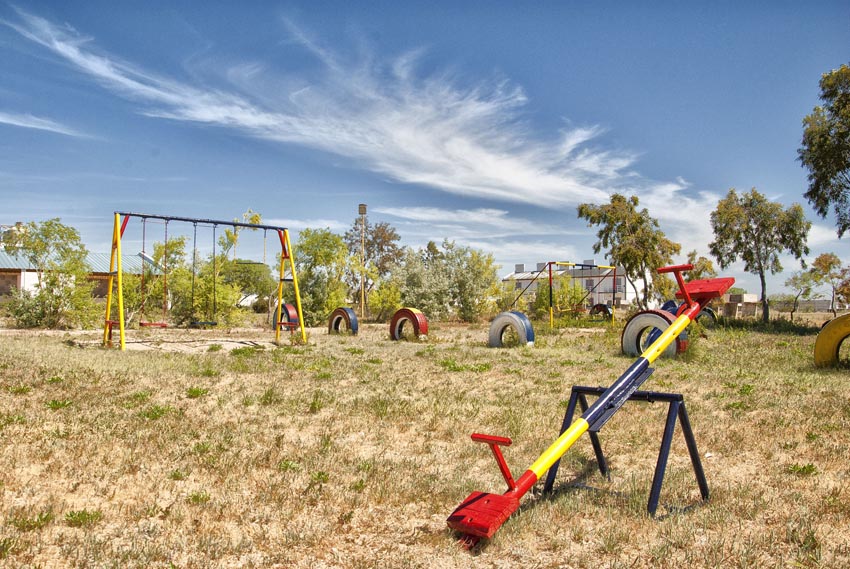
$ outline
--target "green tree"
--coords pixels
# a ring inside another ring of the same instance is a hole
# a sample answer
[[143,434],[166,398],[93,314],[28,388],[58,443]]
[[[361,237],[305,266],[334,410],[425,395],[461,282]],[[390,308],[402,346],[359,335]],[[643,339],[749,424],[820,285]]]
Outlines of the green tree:
[[13,298],[10,308],[18,326],[56,328],[92,325],[98,316],[92,293],[95,284],[89,280],[89,268],[86,264],[87,251],[80,239],[79,233],[75,228],[62,224],[58,217],[41,222],[29,222],[10,235],[4,246],[10,254],[24,257],[37,271],[37,288],[35,292],[19,291]]
[[450,303],[455,310],[458,318],[465,322],[473,322],[480,318],[485,312],[487,308],[487,292],[498,282],[497,267],[494,261],[493,255],[465,246],[460,246],[446,240],[442,246],[443,251],[440,258],[445,267],[445,271],[449,282]]
[[794,273],[786,280],[784,284],[793,291],[793,295],[792,308],[790,314],[791,321],[793,322],[795,313],[798,308],[800,300],[810,300],[818,296],[815,290],[816,284],[812,271],[803,271],[801,270]]
[[234,286],[240,291],[239,303],[252,296],[256,296],[255,304],[261,312],[264,307],[268,309],[270,299],[275,296],[278,284],[271,272],[271,268],[266,264],[245,259],[236,259],[230,260],[222,259],[220,275],[225,284]]
[[[147,264],[143,267],[144,273],[144,281],[132,279],[126,284],[130,285],[130,294],[125,296],[125,318],[133,316],[133,311],[138,310],[140,321],[168,321],[171,305],[176,301],[179,306],[188,307],[189,301],[183,301],[184,292],[180,284],[190,281],[191,273],[186,257],[187,236],[170,237],[166,242],[155,242],[153,246],[152,265]],[[179,314],[173,323],[182,323],[190,319],[190,308],[185,309],[186,314]],[[133,290],[134,286],[139,286],[137,295]],[[128,295],[131,301],[129,305],[126,303]],[[129,290],[125,285],[125,293]],[[196,264],[201,261],[196,258]]]
[[[234,262],[236,260],[237,252],[237,246],[240,232],[246,228],[234,225],[230,228],[225,228],[223,233],[218,239],[219,248],[225,259],[232,250]],[[262,223],[262,215],[249,208],[242,214],[241,218],[233,218],[234,223],[242,223],[258,225]],[[250,228],[251,231],[257,231],[257,228]]]
[[820,83],[822,106],[817,106],[803,121],[804,130],[802,144],[798,151],[798,157],[804,168],[808,169],[809,186],[805,196],[819,216],[826,217],[831,206],[835,214],[839,239],[850,227],[850,67],[842,64],[839,69],[823,74]]
[[774,274],[783,270],[778,255],[786,251],[799,260],[809,251],[806,242],[811,223],[806,220],[801,206],[796,203],[784,210],[780,203],[770,202],[754,188],[748,193],[739,195],[733,187],[718,204],[710,217],[715,239],[709,246],[710,252],[724,269],[739,259],[743,261],[745,271],[759,276],[761,288],[762,317],[764,322],[769,322],[769,303],[767,295],[766,276],[767,272]]
[[313,326],[323,324],[335,308],[345,304],[347,288],[344,281],[345,272],[349,267],[348,250],[342,237],[332,232],[329,228],[321,229],[308,229],[301,230],[293,252],[299,283],[303,311],[306,325]]
[[820,285],[826,285],[829,287],[831,296],[830,308],[833,313],[833,317],[837,316],[836,302],[837,294],[840,284],[843,279],[842,274],[842,264],[840,258],[833,253],[822,253],[812,262],[812,266],[810,272],[815,284]]
[[[571,317],[576,317],[584,311],[587,298],[587,291],[578,278],[572,278],[567,273],[553,277],[552,298],[553,308],[557,315],[567,315]],[[548,318],[549,310],[549,284],[541,280],[537,290],[533,307],[535,318]]]
[[439,320],[444,318],[450,314],[450,287],[449,276],[441,260],[439,252],[432,241],[426,249],[415,250],[409,247],[404,249],[402,259],[393,272],[391,277],[398,287],[401,294],[402,305],[418,308],[430,319]]
[[[605,249],[607,257],[612,263],[623,267],[641,306],[647,309],[649,299],[654,290],[653,283],[657,268],[671,264],[673,255],[680,253],[680,245],[668,239],[660,229],[657,220],[651,217],[646,209],[638,210],[639,201],[636,195],[628,198],[620,194],[612,194],[609,204],[600,205],[592,204],[582,204],[578,206],[578,217],[588,221],[588,226],[600,226],[597,236],[598,240],[593,247],[595,254]],[[636,281],[643,282],[642,292],[637,290]],[[664,282],[659,278],[658,283]]]
[[389,279],[400,292],[402,305],[420,309],[431,319],[437,320],[453,316],[469,323],[478,319],[493,307],[491,295],[499,283],[495,264],[492,255],[466,246],[458,246],[455,242],[444,240],[441,247],[431,240],[423,249],[404,248],[401,262],[396,265]]
[[[346,276],[353,297],[360,298],[360,277],[364,274],[365,293],[370,299],[372,290],[388,277],[393,269],[403,257],[403,250],[399,244],[400,238],[395,228],[385,221],[372,225],[366,215],[355,219],[352,227],[344,234],[343,238],[348,249],[351,260]],[[365,245],[365,258],[361,260],[362,252],[362,245]],[[361,229],[365,241],[361,244]]]
[[390,279],[385,279],[368,293],[368,303],[371,317],[378,322],[386,322],[398,309],[402,307],[402,300],[401,291],[397,283]]
[[843,301],[845,303],[850,303],[850,267],[845,267],[841,272],[841,280],[836,288],[836,298]]
[[528,304],[526,295],[520,295],[522,288],[516,288],[516,281],[510,280],[511,281],[497,283],[487,295],[493,299],[493,305],[490,312],[517,311],[526,312],[528,308]]
[[711,260],[703,256],[698,256],[697,250],[692,250],[687,255],[687,264],[691,264],[693,267],[687,274],[687,278],[689,281],[707,279],[716,277],[717,273]]
[[208,259],[197,266],[193,291],[191,280],[191,272],[184,269],[177,272],[172,279],[173,305],[172,310],[181,322],[192,324],[198,322],[213,322],[217,325],[235,326],[242,324],[247,311],[239,308],[239,302],[243,296],[238,282],[227,282],[221,268],[228,264],[225,253],[216,254],[215,263],[211,254]]
[[219,325],[232,326],[242,324],[244,312],[237,307],[240,296],[239,287],[231,282],[226,282],[221,269],[227,264],[226,252],[217,251],[214,264],[212,254],[206,259],[202,258],[197,250],[192,250],[190,259],[186,251],[188,240],[187,236],[170,237],[166,243],[154,243],[153,259],[155,266],[147,270],[145,277],[146,281],[140,318],[160,320],[164,305],[165,320],[177,325],[192,325],[202,322],[214,322]]

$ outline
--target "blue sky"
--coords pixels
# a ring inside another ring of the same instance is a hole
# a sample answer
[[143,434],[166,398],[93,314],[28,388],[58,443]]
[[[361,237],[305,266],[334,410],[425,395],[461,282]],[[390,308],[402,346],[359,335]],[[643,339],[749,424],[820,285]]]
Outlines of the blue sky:
[[[0,224],[57,217],[78,228],[91,251],[108,251],[113,210],[230,220],[249,208],[262,213],[265,222],[298,229],[328,227],[341,234],[354,222],[358,203],[368,203],[370,221],[395,225],[405,243],[416,247],[446,238],[493,253],[504,274],[523,261],[604,259],[591,251],[596,232],[575,216],[578,203],[605,203],[612,192],[637,195],[671,239],[706,256],[712,237],[708,216],[729,188],[756,189],[782,204],[802,203],[813,225],[809,238],[811,256],[830,250],[850,262],[848,240],[837,240],[833,219],[818,219],[805,202],[806,174],[796,159],[804,118],[818,102],[820,74],[850,61],[850,2],[658,2],[640,7],[631,2],[251,2],[166,2],[122,3],[93,1],[0,3]],[[757,279],[736,265],[725,271],[751,292],[758,292]],[[769,293],[777,292],[798,262],[784,258],[785,273],[770,279]],[[262,255],[261,238],[245,238],[243,254]],[[140,226],[128,228],[127,250],[139,249]],[[149,228],[148,239],[162,240],[161,228]]]

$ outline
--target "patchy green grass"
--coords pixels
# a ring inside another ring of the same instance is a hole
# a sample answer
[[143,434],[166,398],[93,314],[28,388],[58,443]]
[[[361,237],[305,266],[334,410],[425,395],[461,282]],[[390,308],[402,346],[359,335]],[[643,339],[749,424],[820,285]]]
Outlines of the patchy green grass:
[[46,403],[47,408],[54,411],[67,408],[72,405],[72,401],[68,400],[59,400],[53,399]]
[[51,522],[54,517],[52,511],[45,511],[32,516],[28,516],[24,514],[17,515],[9,519],[9,524],[17,529],[21,532],[28,532],[41,529]]
[[512,437],[513,444],[502,451],[516,478],[556,439],[572,385],[609,385],[632,361],[619,354],[619,328],[605,325],[546,330],[532,349],[487,349],[487,326],[435,325],[425,342],[390,342],[384,325],[362,324],[358,336],[338,336],[313,328],[307,345],[271,345],[267,331],[129,331],[131,349],[124,353],[100,348],[98,332],[77,334],[73,343],[42,333],[4,334],[0,358],[0,565],[13,567],[116,566],[440,567],[850,567],[850,468],[847,463],[847,434],[850,430],[850,384],[845,370],[816,370],[810,361],[816,331],[800,326],[721,326],[706,332],[684,359],[658,361],[644,389],[683,393],[712,497],[702,504],[679,426],[675,433],[657,517],[648,517],[646,506],[667,410],[666,405],[628,402],[599,435],[611,472],[610,480],[600,477],[589,438],[581,438],[562,460],[553,495],[528,495],[518,513],[473,552],[463,550],[445,526],[446,516],[473,490],[503,493],[505,485],[489,449],[470,440],[473,431]]
[[195,399],[203,397],[207,395],[211,391],[207,388],[195,387],[191,387],[186,390],[186,397],[190,399]]
[[86,509],[81,510],[76,510],[67,512],[64,519],[66,524],[71,527],[88,527],[97,523],[102,519],[103,515],[100,510],[96,510],[90,511]]

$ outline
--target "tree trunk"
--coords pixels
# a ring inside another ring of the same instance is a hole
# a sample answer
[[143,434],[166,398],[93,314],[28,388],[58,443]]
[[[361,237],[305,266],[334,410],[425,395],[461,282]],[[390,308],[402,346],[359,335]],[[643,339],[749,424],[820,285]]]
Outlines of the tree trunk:
[[640,308],[642,307],[641,302],[641,297],[638,291],[637,287],[635,283],[632,279],[628,278],[627,279],[628,281],[631,285],[633,289],[635,294],[635,298],[637,302],[638,307]]
[[832,286],[831,307],[831,309],[833,313],[833,317],[836,318],[837,317],[837,313],[835,300],[835,288],[836,287]]
[[791,311],[790,316],[791,323],[793,323],[795,313],[798,307],[798,303],[799,299],[802,294],[802,291],[795,296]]
[[764,323],[768,323],[770,319],[769,312],[769,305],[766,293],[766,280],[764,272],[759,273],[761,286],[761,300],[763,312],[762,319]]

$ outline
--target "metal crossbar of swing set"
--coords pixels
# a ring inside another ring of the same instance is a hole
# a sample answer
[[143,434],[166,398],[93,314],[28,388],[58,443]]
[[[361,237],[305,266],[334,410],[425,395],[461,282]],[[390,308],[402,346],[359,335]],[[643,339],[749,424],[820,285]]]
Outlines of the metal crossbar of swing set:
[[721,296],[734,284],[734,278],[719,278],[695,281],[685,284],[681,272],[693,269],[692,265],[677,265],[657,269],[659,273],[673,273],[680,289],[677,295],[684,299],[676,319],[633,363],[618,379],[614,381],[582,415],[571,423],[561,434],[519,478],[514,480],[497,446],[502,445],[507,446],[512,442],[508,438],[477,434],[473,435],[473,440],[487,443],[491,448],[508,486],[508,491],[503,494],[496,494],[476,491],[469,495],[452,513],[447,520],[448,526],[471,540],[491,537],[519,507],[519,501],[554,465],[584,433],[598,431],[634,394],[653,372],[650,366],[676,337],[694,320],[704,304],[709,300]]
[[[192,223],[194,225],[208,225],[214,228],[219,225],[276,231],[279,237],[282,248],[278,292],[278,304],[275,323],[275,342],[280,342],[280,332],[284,324],[281,311],[283,306],[282,291],[284,282],[293,282],[298,318],[302,342],[306,342],[306,332],[304,328],[300,294],[288,229],[281,226],[245,223],[243,222],[161,215],[144,213],[115,211],[107,294],[106,311],[104,322],[103,345],[110,347],[113,327],[117,322],[120,333],[120,349],[125,350],[125,329],[123,295],[121,248],[121,241],[129,219],[135,217],[145,220],[152,219],[165,221],[167,229],[169,221]],[[111,317],[114,281],[117,281],[118,319],[114,321]],[[285,262],[288,258],[291,278],[285,279]],[[294,331],[291,326],[289,331]]]
[[200,225],[204,225],[215,226],[220,225],[224,226],[237,227],[278,231],[288,231],[288,227],[260,224],[254,224],[242,222],[197,218],[170,216],[131,212],[124,212],[116,211],[115,214],[126,217],[136,217],[144,219],[155,219],[165,221],[175,221],[191,223],[196,223]]

